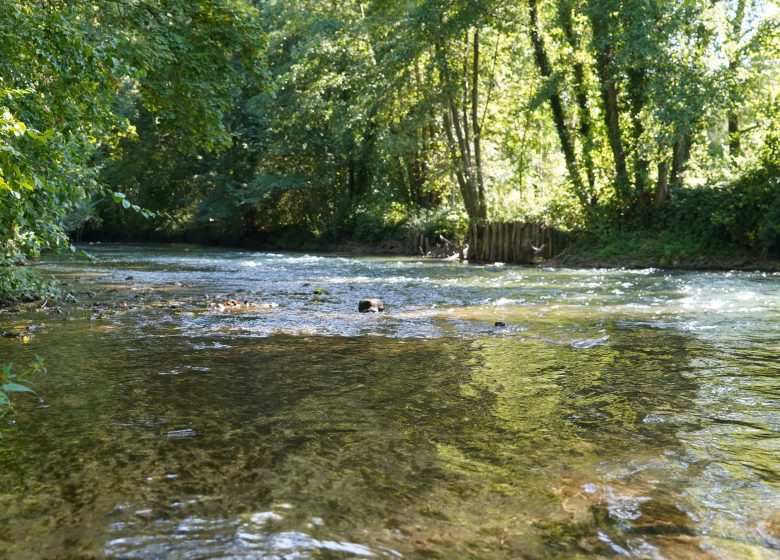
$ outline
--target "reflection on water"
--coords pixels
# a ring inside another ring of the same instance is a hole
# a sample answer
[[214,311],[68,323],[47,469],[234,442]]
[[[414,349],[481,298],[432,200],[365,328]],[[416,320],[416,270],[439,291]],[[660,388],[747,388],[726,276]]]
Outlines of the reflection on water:
[[[407,259],[355,259],[159,247],[98,249],[99,263],[48,263],[87,304],[67,315],[33,313],[20,317],[0,316],[0,323],[44,323],[29,345],[0,339],[2,361],[26,362],[36,353],[45,357],[51,373],[35,381],[45,401],[20,400],[15,424],[4,426],[0,449],[0,558],[604,558],[780,558],[780,394],[778,388],[780,277],[755,273],[665,273],[658,271],[556,270],[469,266]],[[389,310],[381,316],[356,313],[358,299],[380,296]],[[237,309],[214,304],[231,299],[278,306]]]

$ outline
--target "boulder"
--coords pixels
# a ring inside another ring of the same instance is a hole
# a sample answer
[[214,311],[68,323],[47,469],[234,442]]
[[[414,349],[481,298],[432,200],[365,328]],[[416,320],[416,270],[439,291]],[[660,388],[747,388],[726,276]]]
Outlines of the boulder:
[[378,312],[382,312],[384,309],[383,303],[378,299],[365,299],[360,301],[358,307],[358,311],[363,313],[372,312],[376,313]]

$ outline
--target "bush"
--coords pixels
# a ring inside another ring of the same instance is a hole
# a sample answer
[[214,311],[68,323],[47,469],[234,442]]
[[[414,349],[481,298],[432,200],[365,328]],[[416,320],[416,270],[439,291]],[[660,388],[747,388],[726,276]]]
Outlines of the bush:
[[718,204],[711,217],[712,224],[717,227],[726,240],[760,250],[764,253],[777,252],[780,248],[780,174],[776,166],[767,166],[746,174],[741,178],[724,186],[717,194]]
[[8,304],[17,302],[32,301],[49,298],[58,298],[61,294],[60,290],[54,286],[50,280],[42,278],[30,270],[0,259],[0,305]]
[[376,243],[391,239],[396,239],[403,236],[403,225],[408,221],[408,210],[403,204],[392,202],[382,206],[360,207],[353,218],[352,239],[363,243]]
[[412,233],[422,234],[426,237],[432,238],[436,238],[441,235],[453,241],[466,239],[469,223],[467,215],[462,210],[451,208],[439,208],[441,209],[423,210],[419,210],[407,220],[406,228]]
[[648,229],[663,232],[652,237],[666,236],[666,241],[676,245],[687,244],[702,251],[734,246],[766,254],[780,250],[780,177],[775,166],[766,166],[747,173],[737,180],[724,184],[676,190],[667,204],[655,212],[653,227]]

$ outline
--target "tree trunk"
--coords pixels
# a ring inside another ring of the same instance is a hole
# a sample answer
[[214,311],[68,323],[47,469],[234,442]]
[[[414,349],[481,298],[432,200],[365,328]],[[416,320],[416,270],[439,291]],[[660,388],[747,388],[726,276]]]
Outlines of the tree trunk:
[[655,193],[654,201],[654,205],[656,208],[662,206],[668,197],[668,165],[667,161],[663,161],[658,164],[658,176]]
[[472,81],[471,96],[472,121],[474,149],[473,150],[478,197],[484,207],[485,204],[485,194],[481,150],[481,127],[478,116],[479,108],[479,28],[474,30],[473,47]]
[[445,109],[443,115],[443,123],[451,160],[455,163],[453,171],[461,193],[466,211],[470,219],[474,220],[479,215],[478,205],[477,205],[469,183],[461,168],[458,164],[461,157],[459,153],[453,133],[453,127],[449,109]]
[[[583,205],[587,205],[588,197],[584,191],[580,174],[577,164],[575,151],[571,136],[565,120],[565,115],[560,94],[557,89],[550,95],[550,102],[554,122],[564,156],[568,173],[576,195]],[[552,77],[552,71],[544,43],[540,34],[536,0],[529,0],[530,27],[529,32],[534,51],[534,58],[541,75],[549,81]]]
[[683,184],[682,174],[684,173],[690,154],[689,145],[690,141],[687,135],[681,135],[675,143],[673,148],[672,165],[670,177],[670,188],[681,188]]
[[[728,131],[729,153],[730,157],[739,157],[741,150],[739,118],[735,111],[730,111],[728,115]],[[738,63],[732,60],[729,64],[729,69],[732,74],[736,75],[738,68]]]
[[[582,154],[589,191],[589,202],[592,206],[598,201],[595,189],[595,176],[593,156],[592,122],[588,104],[587,86],[585,82],[585,69],[583,63],[576,59],[573,67],[575,96],[578,108],[579,122],[578,129],[582,146]],[[573,27],[572,18],[572,4],[569,0],[559,3],[559,19],[567,41],[575,54],[580,48],[580,40]]]
[[[479,39],[475,37],[475,50],[471,75],[473,80],[471,95],[467,95],[469,79],[468,74],[453,82],[448,63],[440,48],[436,49],[437,61],[444,90],[443,98],[445,104],[443,121],[451,158],[455,168],[455,173],[469,218],[472,222],[483,223],[487,216],[481,161],[481,146],[479,136],[476,116],[478,112],[478,91]],[[458,92],[459,84],[464,84],[464,107],[458,108],[453,94]],[[476,134],[470,134],[469,120],[473,121],[471,127]],[[468,117],[469,109],[467,105],[471,105],[472,119]],[[463,69],[468,71],[468,64]]]
[[348,190],[350,199],[354,201],[357,197],[356,163],[355,162],[354,157],[350,156],[348,163]]
[[619,119],[620,113],[618,98],[617,84],[611,74],[611,68],[613,53],[608,40],[608,32],[599,20],[599,15],[591,14],[591,20],[593,32],[593,42],[596,47],[596,61],[598,75],[600,83],[604,119],[607,131],[610,148],[613,155],[615,170],[615,185],[619,198],[626,203],[630,197],[629,186],[630,184]]
[[[741,145],[739,133],[739,118],[736,110],[732,108],[727,117],[728,127],[729,154],[732,158],[740,156],[741,151]],[[744,19],[746,4],[746,0],[738,0],[736,7],[734,19],[732,21],[732,33],[731,40],[737,45],[742,38],[742,24]],[[732,77],[736,77],[739,67],[738,53],[734,53],[732,58],[729,62],[729,71]]]
[[648,191],[649,169],[649,163],[642,148],[642,137],[644,133],[644,126],[641,117],[641,112],[645,104],[644,87],[645,78],[643,69],[632,68],[629,72],[629,95],[631,102],[631,110],[634,156],[633,154],[635,187],[638,199],[642,205],[648,202],[649,195]]

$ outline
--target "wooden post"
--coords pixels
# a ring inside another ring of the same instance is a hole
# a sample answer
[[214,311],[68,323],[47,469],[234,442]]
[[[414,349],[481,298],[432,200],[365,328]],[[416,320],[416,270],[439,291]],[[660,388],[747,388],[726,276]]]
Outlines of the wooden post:
[[515,236],[516,222],[510,222],[509,246],[509,252],[510,250],[509,259],[510,262],[514,263],[516,259],[515,252],[516,245],[515,242]]
[[493,262],[497,262],[500,261],[500,247],[501,227],[501,223],[494,223],[494,245]]
[[504,262],[506,261],[505,250],[505,244],[506,224],[502,222],[499,225],[499,250],[498,261]]
[[505,240],[504,244],[505,250],[505,262],[512,262],[511,254],[512,240],[512,223],[508,221],[505,225]]

